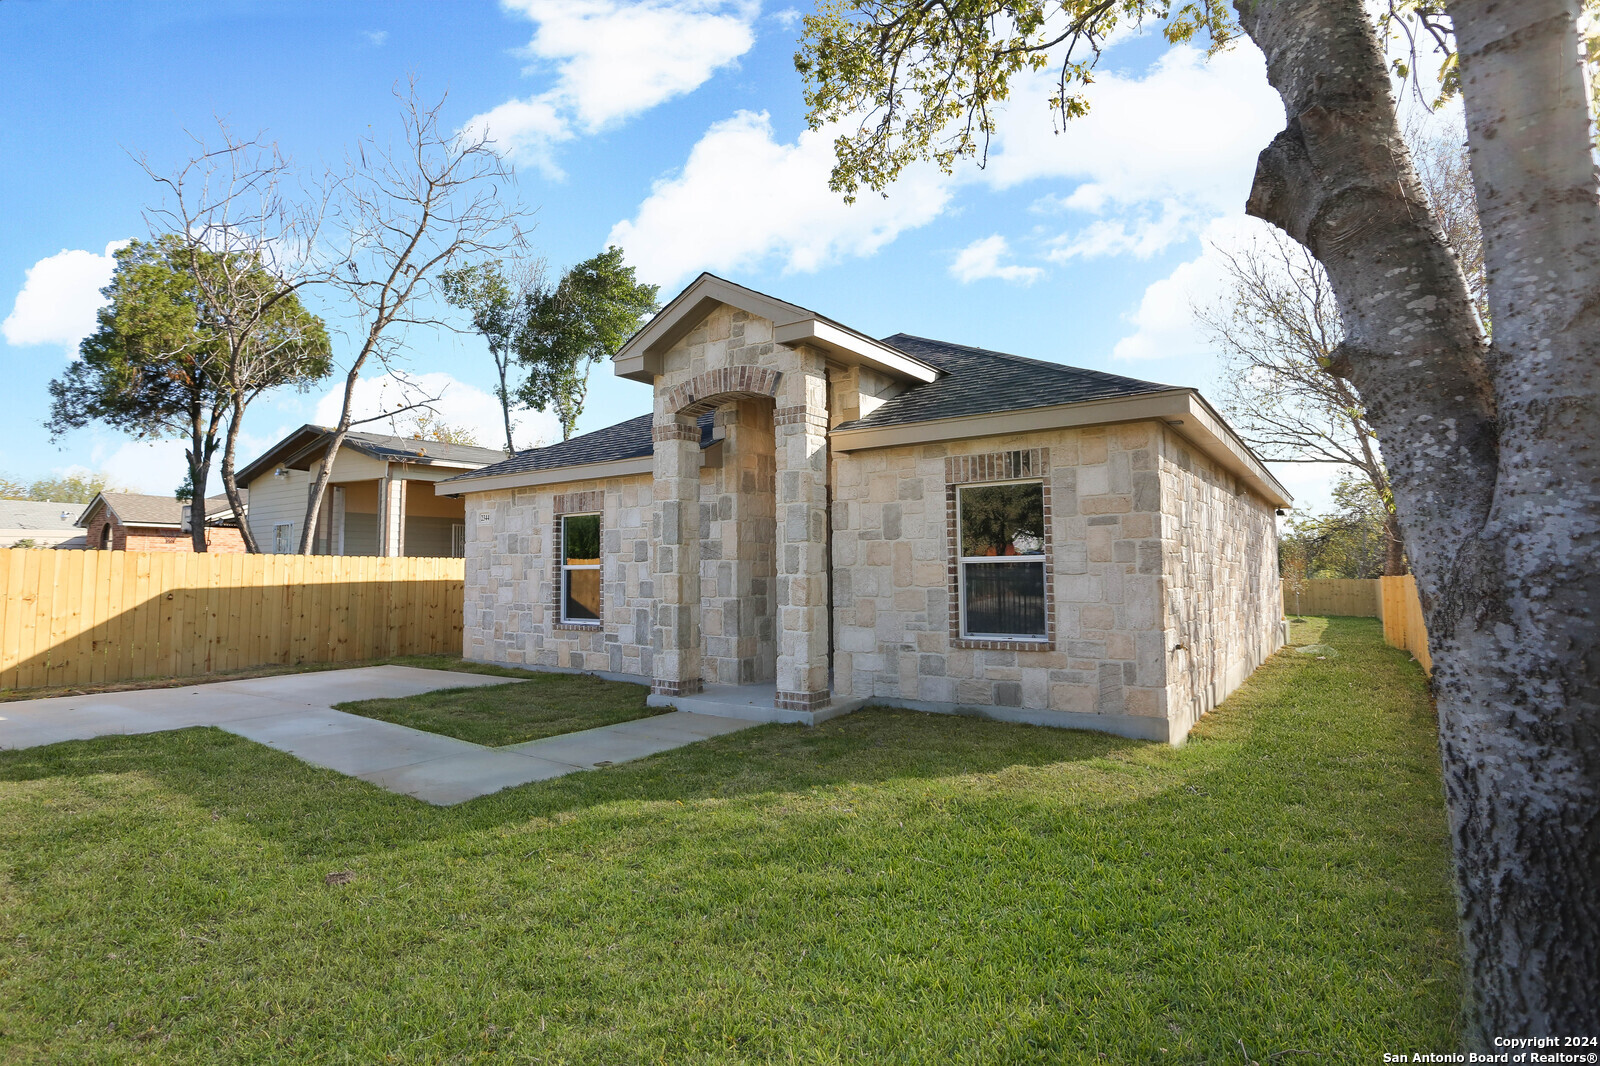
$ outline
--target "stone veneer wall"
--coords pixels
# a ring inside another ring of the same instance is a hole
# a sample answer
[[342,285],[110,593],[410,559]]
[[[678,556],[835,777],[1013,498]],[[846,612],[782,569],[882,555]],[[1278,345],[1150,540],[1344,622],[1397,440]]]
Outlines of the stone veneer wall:
[[1246,489],[1240,481],[1170,429],[1162,426],[1159,452],[1162,508],[1160,533],[1164,555],[1163,623],[1169,655],[1167,701],[1175,737],[1183,735],[1205,711],[1217,705],[1281,645],[1282,602],[1273,507]]
[[[466,572],[464,610],[464,656],[469,659],[517,665],[579,669],[650,677],[653,592],[648,568],[652,484],[648,474],[466,495]],[[554,572],[555,550],[554,497],[583,491],[602,493],[602,626],[587,628],[556,626]]]
[[708,684],[745,684],[775,680],[777,650],[775,598],[775,456],[772,402],[747,400],[717,409],[716,430],[723,438],[701,470],[701,620],[704,681]]
[[[841,695],[1006,710],[1021,720],[1101,727],[1137,736],[1166,737],[1167,684],[1161,609],[1160,452],[1157,426],[1135,425],[1041,432],[943,444],[895,447],[835,455],[833,516],[835,688]],[[1051,650],[962,648],[951,638],[947,524],[948,458],[1033,449],[1048,451],[1053,579],[1049,592],[1055,632]]]

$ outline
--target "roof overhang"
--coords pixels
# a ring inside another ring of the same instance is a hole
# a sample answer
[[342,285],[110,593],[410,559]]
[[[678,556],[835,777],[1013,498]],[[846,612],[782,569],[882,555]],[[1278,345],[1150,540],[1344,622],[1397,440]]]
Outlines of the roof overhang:
[[867,365],[900,378],[931,383],[939,372],[889,346],[800,307],[709,274],[702,274],[629,339],[612,359],[616,375],[651,385],[661,372],[663,356],[721,303],[773,322],[775,342],[787,346],[811,345],[846,365]]
[[1173,389],[1137,396],[1024,409],[905,424],[833,430],[829,436],[830,447],[842,452],[1022,433],[1036,431],[1142,421],[1160,421],[1228,470],[1274,507],[1291,507],[1293,498],[1197,391],[1190,389]]
[[436,496],[460,497],[466,494],[610,478],[653,474],[653,454],[631,458],[515,472],[481,477],[460,477],[433,483]]

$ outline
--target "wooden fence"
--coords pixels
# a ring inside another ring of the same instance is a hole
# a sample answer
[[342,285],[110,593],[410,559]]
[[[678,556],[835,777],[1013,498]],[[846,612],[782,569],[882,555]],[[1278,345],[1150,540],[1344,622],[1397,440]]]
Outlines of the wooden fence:
[[80,685],[156,676],[190,676],[266,665],[350,661],[404,654],[461,652],[464,563],[455,558],[389,558],[14,549],[0,549],[0,689]]
[[1335,615],[1370,617],[1381,617],[1381,599],[1378,580],[1370,579],[1308,579],[1297,596],[1286,579],[1283,583],[1284,610],[1287,615],[1301,614],[1318,616]]
[[1382,613],[1385,641],[1390,645],[1410,652],[1427,673],[1432,673],[1427,631],[1414,576],[1381,577]]

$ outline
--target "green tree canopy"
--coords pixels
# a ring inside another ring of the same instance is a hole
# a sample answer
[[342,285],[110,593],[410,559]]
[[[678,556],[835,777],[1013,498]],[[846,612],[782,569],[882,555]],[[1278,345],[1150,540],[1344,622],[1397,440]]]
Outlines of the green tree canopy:
[[639,327],[644,318],[658,310],[658,287],[637,282],[634,268],[624,264],[622,250],[615,246],[570,268],[553,289],[537,289],[528,297],[528,315],[517,344],[518,357],[528,375],[519,393],[524,403],[539,410],[554,410],[563,427],[563,439],[570,438],[583,408],[591,364],[614,353]]
[[101,492],[127,491],[109,482],[109,478],[103,474],[73,475],[38,479],[27,483],[6,477],[0,477],[0,499],[88,504]]
[[[186,437],[190,484],[204,487],[225,419],[242,414],[242,402],[275,385],[306,385],[329,373],[331,352],[324,325],[292,296],[279,300],[246,351],[231,350],[192,271],[194,260],[178,236],[170,235],[134,242],[117,253],[112,283],[102,292],[107,301],[97,314],[98,329],[80,344],[79,359],[49,385],[52,401],[47,426],[55,437],[97,421],[140,439]],[[265,270],[258,266],[244,270],[264,287],[273,282]],[[205,551],[202,523],[195,523],[195,551]],[[200,269],[217,269],[216,256],[200,262]]]

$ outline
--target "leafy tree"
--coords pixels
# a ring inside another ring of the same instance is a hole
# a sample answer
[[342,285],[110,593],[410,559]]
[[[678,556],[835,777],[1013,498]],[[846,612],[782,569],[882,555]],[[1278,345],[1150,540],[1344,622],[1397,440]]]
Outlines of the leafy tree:
[[[1381,577],[1391,569],[1388,558],[1390,511],[1368,480],[1347,471],[1340,477],[1333,490],[1334,508],[1326,513],[1290,515],[1280,541],[1280,562],[1296,552],[1303,559],[1309,577],[1365,579]],[[1404,573],[1403,556],[1399,572]]]
[[1600,196],[1592,155],[1591,89],[1579,60],[1591,42],[1579,0],[1393,0],[1383,13],[1389,26],[1434,34],[1452,54],[1451,89],[1463,97],[1493,339],[1487,337],[1465,272],[1423,190],[1401,131],[1380,30],[1364,0],[1236,0],[1237,24],[1222,0],[998,0],[960,5],[906,0],[833,0],[807,19],[799,56],[812,129],[842,121],[831,182],[837,191],[884,190],[910,161],[930,158],[946,168],[983,151],[1017,73],[1051,67],[1060,75],[1049,105],[1067,122],[1090,106],[1083,93],[1103,41],[1120,24],[1157,20],[1169,42],[1208,35],[1214,49],[1242,30],[1262,51],[1288,122],[1261,154],[1246,209],[1308,249],[1326,271],[1344,332],[1328,368],[1352,385],[1381,444],[1428,625],[1466,958],[1475,1007],[1470,1038],[1600,1032],[1600,723],[1600,613],[1600,310]]
[[[219,122],[221,143],[215,147],[198,138],[199,151],[172,174],[159,173],[144,159],[139,160],[148,175],[168,194],[166,202],[146,212],[152,224],[166,230],[172,268],[186,271],[196,294],[203,326],[218,345],[229,401],[222,441],[220,476],[247,551],[258,552],[235,477],[238,438],[247,407],[264,392],[289,384],[303,390],[331,371],[329,343],[321,320],[300,307],[299,294],[304,287],[328,281],[329,266],[320,252],[320,235],[332,196],[326,187],[307,197],[284,188],[294,182],[292,165],[271,145],[235,137],[225,123]],[[204,482],[197,493],[203,506]]]
[[108,477],[102,474],[91,474],[39,479],[27,483],[0,476],[0,499],[5,499],[88,504],[101,492],[129,491],[111,483]]
[[485,263],[444,271],[441,276],[443,292],[449,304],[471,312],[473,327],[486,341],[497,372],[498,383],[495,392],[502,410],[507,454],[515,453],[512,425],[512,410],[522,389],[511,380],[517,358],[518,339],[526,331],[529,314],[539,289],[537,267],[508,268],[502,260],[492,260]]
[[438,442],[469,446],[479,446],[479,441],[475,433],[467,426],[450,424],[430,411],[422,411],[417,413],[413,419],[409,434],[412,439]]
[[[233,376],[233,351],[214,325],[211,310],[189,267],[190,257],[184,242],[170,235],[132,243],[118,253],[112,282],[103,292],[108,302],[98,313],[98,330],[80,344],[80,359],[49,386],[53,402],[47,424],[54,436],[98,421],[142,439],[176,436],[187,438],[188,483],[196,487],[207,485],[221,430],[231,415],[237,419],[249,397],[241,398]],[[251,396],[273,385],[301,383],[326,374],[329,346],[320,322],[292,298],[282,301],[257,335],[259,344],[272,348],[272,376],[258,377]],[[198,505],[191,538],[194,551],[206,551],[203,505]]]
[[519,393],[524,403],[538,410],[554,409],[563,428],[563,439],[570,439],[585,403],[589,373],[593,363],[610,356],[640,327],[643,319],[659,310],[657,286],[636,282],[634,268],[624,264],[622,250],[615,246],[570,268],[553,289],[537,289],[529,296],[527,317],[517,341],[517,356],[528,375]]

